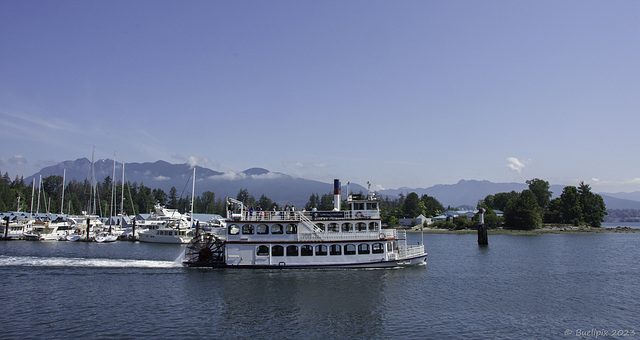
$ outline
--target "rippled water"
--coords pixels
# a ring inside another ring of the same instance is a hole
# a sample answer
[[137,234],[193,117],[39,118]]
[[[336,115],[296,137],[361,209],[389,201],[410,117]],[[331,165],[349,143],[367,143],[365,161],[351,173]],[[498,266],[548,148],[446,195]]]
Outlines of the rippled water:
[[[2,339],[43,338],[275,338],[514,338],[575,338],[576,330],[605,329],[634,329],[639,325],[640,301],[637,297],[640,268],[638,257],[640,234],[596,234],[592,235],[490,236],[488,247],[478,247],[475,235],[424,235],[424,242],[429,254],[427,266],[401,269],[352,270],[231,270],[182,268],[179,261],[183,246],[120,242],[113,244],[13,241],[0,243],[0,322]],[[420,241],[420,234],[410,234],[411,244]]]

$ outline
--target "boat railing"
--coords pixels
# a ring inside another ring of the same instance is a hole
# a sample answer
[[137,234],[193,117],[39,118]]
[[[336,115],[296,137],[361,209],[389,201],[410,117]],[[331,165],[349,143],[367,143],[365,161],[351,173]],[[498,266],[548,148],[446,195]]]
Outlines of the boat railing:
[[[243,210],[242,212],[229,214],[230,218],[233,219],[247,221],[275,221],[306,220],[313,223],[311,219],[316,212],[310,211],[296,211],[298,210],[290,211],[285,210],[275,211],[269,211],[261,210],[249,211]],[[380,213],[377,211],[370,210],[372,211],[341,211],[342,215],[340,216],[339,220],[377,219],[380,219]],[[325,218],[328,219],[335,219],[335,217]],[[315,218],[318,220],[323,220],[323,218]]]
[[398,248],[400,258],[414,257],[417,256],[424,254],[424,246],[422,245],[400,245]]
[[397,234],[395,229],[382,229],[381,231],[355,232],[318,232],[304,233],[300,232],[298,235],[298,240],[303,242],[306,241],[335,241],[358,240],[373,240],[377,239],[382,241],[387,240],[396,239]]
[[303,242],[310,241],[336,241],[359,240],[366,240],[379,239],[383,240],[386,236],[385,237],[381,236],[385,233],[371,232],[351,232],[347,233],[333,232],[315,232],[311,233],[298,233],[298,240]]

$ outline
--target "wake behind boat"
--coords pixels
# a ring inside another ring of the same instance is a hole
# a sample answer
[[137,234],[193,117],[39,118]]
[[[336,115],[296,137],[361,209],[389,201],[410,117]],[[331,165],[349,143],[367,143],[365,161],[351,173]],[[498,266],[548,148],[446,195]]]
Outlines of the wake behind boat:
[[399,267],[426,264],[426,254],[423,245],[407,245],[406,233],[390,229],[382,229],[380,210],[380,202],[375,195],[349,195],[347,199],[348,210],[341,210],[340,182],[334,180],[334,210],[303,212],[293,210],[285,211],[250,211],[239,201],[228,198],[228,205],[225,235],[221,236],[210,233],[198,233],[188,246],[185,255],[184,265],[191,267],[264,268],[372,268]]

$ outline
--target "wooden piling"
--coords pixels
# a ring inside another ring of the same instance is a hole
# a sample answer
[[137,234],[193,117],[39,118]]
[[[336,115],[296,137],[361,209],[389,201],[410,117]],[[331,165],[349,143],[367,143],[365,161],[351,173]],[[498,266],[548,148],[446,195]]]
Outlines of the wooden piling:
[[488,245],[488,241],[487,228],[485,224],[480,224],[482,225],[478,225],[478,244],[481,245]]
[[86,234],[85,242],[90,242],[90,218],[87,218],[86,223],[87,223]]
[[8,238],[9,228],[10,218],[9,216],[4,216],[5,224],[4,239],[7,240]]

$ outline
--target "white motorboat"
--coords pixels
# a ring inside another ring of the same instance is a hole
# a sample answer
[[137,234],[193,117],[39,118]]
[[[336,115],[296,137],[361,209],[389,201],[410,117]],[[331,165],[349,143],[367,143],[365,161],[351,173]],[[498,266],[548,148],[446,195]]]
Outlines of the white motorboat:
[[95,236],[94,241],[100,243],[109,243],[116,242],[119,236],[111,234],[107,232],[102,232]]

